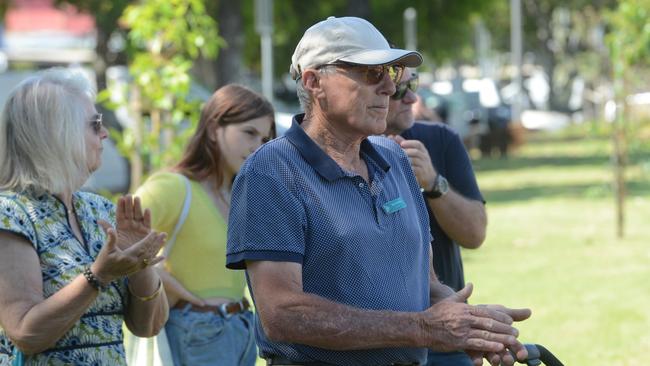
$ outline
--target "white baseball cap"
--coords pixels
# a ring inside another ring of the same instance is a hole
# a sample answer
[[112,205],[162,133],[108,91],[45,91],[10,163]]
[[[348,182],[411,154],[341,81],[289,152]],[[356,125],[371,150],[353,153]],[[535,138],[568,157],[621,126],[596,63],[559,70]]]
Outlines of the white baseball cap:
[[335,62],[342,62],[361,65],[380,65],[398,63],[408,67],[418,67],[422,62],[422,56],[417,52],[391,48],[384,36],[370,23],[364,19],[353,17],[330,17],[308,28],[297,46],[292,57],[292,63],[290,67],[290,75],[295,80],[299,78],[305,69]]

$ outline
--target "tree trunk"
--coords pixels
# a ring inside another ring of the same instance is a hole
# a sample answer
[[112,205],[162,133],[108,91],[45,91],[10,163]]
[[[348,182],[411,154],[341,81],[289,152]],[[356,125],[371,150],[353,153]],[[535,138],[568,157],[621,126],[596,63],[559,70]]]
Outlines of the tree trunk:
[[219,87],[231,83],[240,81],[242,77],[242,56],[244,41],[243,16],[242,15],[241,2],[237,1],[232,2],[226,1],[221,1],[218,8],[217,19],[219,27],[219,34],[225,40],[227,44],[219,50],[219,54],[216,63],[216,73],[217,81],[216,86]]
[[533,0],[526,0],[523,5],[527,16],[526,20],[531,21],[535,23],[536,35],[535,37],[537,53],[540,57],[540,62],[544,69],[548,77],[549,87],[549,94],[548,105],[550,110],[556,110],[558,106],[555,78],[555,70],[557,63],[556,56],[550,45],[552,39],[551,18],[554,9],[550,4]]
[[129,160],[131,169],[130,176],[130,187],[129,192],[135,192],[139,186],[143,183],[144,171],[144,162],[141,153],[141,148],[144,138],[144,134],[142,116],[142,112],[141,95],[138,87],[134,85],[130,87],[131,93],[129,100],[129,109],[130,115],[134,118],[133,125],[133,129],[135,148],[130,152]]
[[106,76],[106,70],[109,64],[108,57],[108,40],[109,36],[104,30],[97,26],[96,52],[96,56],[94,64],[94,69],[96,78],[97,90],[99,91],[105,89],[107,85]]
[[538,47],[540,58],[540,62],[548,78],[549,91],[548,100],[548,106],[549,110],[557,110],[559,106],[558,103],[557,88],[555,76],[556,62],[555,56],[552,51],[546,48],[541,48],[541,44],[539,49]]

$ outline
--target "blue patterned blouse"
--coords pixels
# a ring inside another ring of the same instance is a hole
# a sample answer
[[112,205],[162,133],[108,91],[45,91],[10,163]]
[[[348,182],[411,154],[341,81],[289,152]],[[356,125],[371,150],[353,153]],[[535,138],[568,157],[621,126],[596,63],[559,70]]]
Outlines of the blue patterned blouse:
[[[32,244],[39,257],[43,283],[43,296],[48,298],[65,286],[83,272],[84,267],[94,261],[105,241],[105,234],[97,223],[98,218],[115,225],[115,206],[109,201],[97,195],[80,191],[73,195],[73,205],[82,233],[84,243],[80,243],[73,234],[65,207],[59,199],[49,194],[38,196],[28,193],[17,193],[9,191],[0,192],[0,230],[18,234]],[[122,324],[128,296],[125,279],[110,284],[107,289],[103,290],[81,318],[52,348],[38,354],[25,357],[25,365],[126,365],[123,341]],[[4,331],[0,327],[0,366],[13,350],[13,346]]]

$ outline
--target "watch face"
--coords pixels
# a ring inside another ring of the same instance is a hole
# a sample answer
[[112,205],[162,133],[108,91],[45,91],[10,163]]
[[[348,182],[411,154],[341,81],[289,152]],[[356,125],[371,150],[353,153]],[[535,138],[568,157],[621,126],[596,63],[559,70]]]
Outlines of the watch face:
[[439,178],[438,180],[437,178],[437,189],[441,194],[445,194],[447,193],[449,189],[449,185],[447,179],[440,175]]
[[441,175],[437,175],[434,181],[434,184],[431,190],[424,192],[425,196],[433,199],[438,198],[446,194],[449,189],[449,185],[447,180]]

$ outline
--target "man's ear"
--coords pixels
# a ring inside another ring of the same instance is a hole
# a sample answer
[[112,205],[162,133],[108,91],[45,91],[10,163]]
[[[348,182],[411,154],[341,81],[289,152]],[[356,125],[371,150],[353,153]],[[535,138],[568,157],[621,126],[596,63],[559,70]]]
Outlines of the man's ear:
[[303,83],[304,89],[316,99],[323,93],[320,76],[316,70],[305,70],[302,75],[301,79]]

